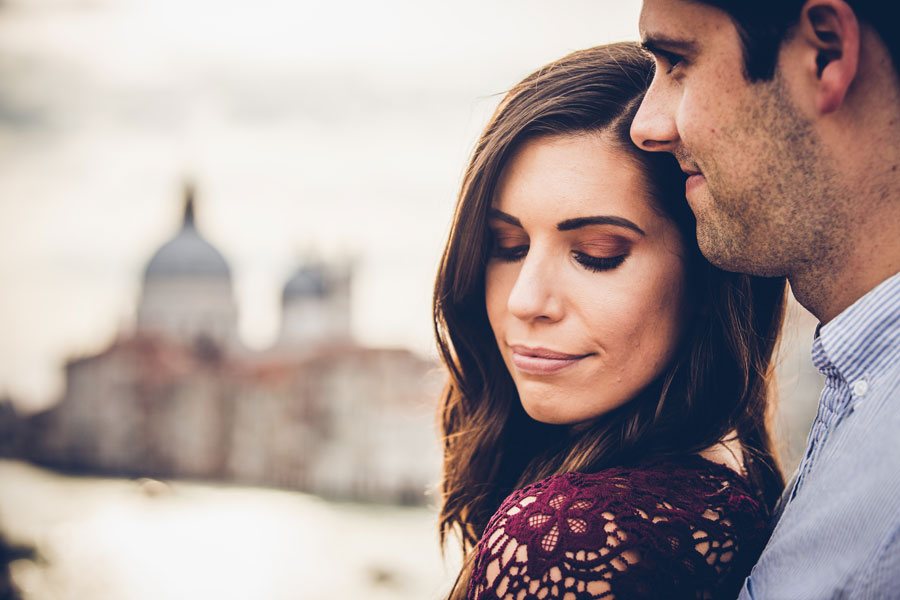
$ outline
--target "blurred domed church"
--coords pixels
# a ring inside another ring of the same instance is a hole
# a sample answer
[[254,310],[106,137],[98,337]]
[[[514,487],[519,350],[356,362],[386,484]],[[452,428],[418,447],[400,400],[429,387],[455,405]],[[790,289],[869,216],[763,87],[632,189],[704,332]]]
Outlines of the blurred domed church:
[[145,268],[142,293],[138,308],[137,319],[138,331],[164,334],[172,339],[188,343],[201,336],[223,347],[234,346],[237,342],[237,310],[234,300],[230,269],[224,257],[200,234],[195,225],[193,187],[187,187],[185,195],[185,208],[182,226],[175,236],[158,249]]
[[242,345],[237,334],[238,307],[235,302],[230,267],[221,253],[203,236],[198,225],[193,187],[185,188],[183,221],[179,230],[153,254],[145,268],[134,331],[123,331],[103,352],[67,363],[65,395],[55,407],[27,419],[17,453],[35,462],[68,471],[138,477],[214,479],[288,487],[332,497],[395,502],[422,502],[424,490],[437,480],[439,459],[432,411],[443,379],[433,364],[405,350],[363,347],[353,341],[350,328],[352,270],[348,265],[314,261],[301,264],[285,284],[282,296],[282,325],[276,344],[264,352],[251,352]]

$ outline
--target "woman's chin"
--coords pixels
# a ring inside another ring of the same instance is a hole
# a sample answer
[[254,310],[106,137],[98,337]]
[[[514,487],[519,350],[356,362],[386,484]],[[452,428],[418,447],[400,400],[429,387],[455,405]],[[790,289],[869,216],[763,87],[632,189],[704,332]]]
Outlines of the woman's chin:
[[536,421],[547,424],[554,425],[567,425],[575,423],[580,420],[575,416],[567,413],[567,411],[560,410],[560,405],[556,403],[549,403],[544,401],[536,402],[530,402],[523,400],[522,405],[526,413],[530,417]]
[[[580,395],[577,391],[571,391],[558,393],[547,393],[547,389],[541,389],[539,394],[524,393],[520,388],[519,395],[521,404],[527,415],[536,421],[552,425],[575,425],[581,423],[590,422],[622,405],[627,403],[627,399],[599,395],[595,392]],[[532,392],[536,390],[526,390]]]

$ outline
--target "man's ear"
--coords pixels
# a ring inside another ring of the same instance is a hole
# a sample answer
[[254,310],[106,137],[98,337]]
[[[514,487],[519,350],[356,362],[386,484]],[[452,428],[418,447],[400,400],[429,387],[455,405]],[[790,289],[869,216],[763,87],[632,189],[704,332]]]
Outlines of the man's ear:
[[816,85],[815,98],[817,108],[820,113],[831,113],[840,107],[851,84],[857,73],[860,49],[860,28],[854,12],[844,0],[807,0],[802,10],[799,25],[799,34],[815,56],[814,63],[809,65],[809,69],[814,71]]

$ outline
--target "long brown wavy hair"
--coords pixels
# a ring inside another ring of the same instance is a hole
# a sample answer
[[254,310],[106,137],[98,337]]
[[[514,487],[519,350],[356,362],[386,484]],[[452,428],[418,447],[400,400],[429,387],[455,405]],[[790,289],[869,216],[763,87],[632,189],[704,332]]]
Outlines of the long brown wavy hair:
[[[629,139],[629,126],[652,77],[653,63],[635,43],[620,43],[576,52],[531,74],[506,94],[478,142],[465,173],[450,235],[439,267],[433,301],[433,316],[439,350],[450,376],[438,409],[443,436],[443,470],[440,530],[442,545],[450,532],[458,533],[466,559],[450,598],[464,598],[475,547],[491,516],[510,492],[548,476],[569,471],[593,472],[615,465],[632,465],[670,455],[694,454],[711,447],[735,432],[743,450],[745,469],[761,500],[771,509],[785,484],[773,450],[767,423],[772,358],[784,313],[785,281],[725,272],[705,261],[696,245],[694,218],[684,198],[684,176],[670,154],[641,152]],[[611,133],[626,160],[636,160],[641,167],[655,208],[679,227],[684,243],[689,302],[694,308],[674,360],[652,384],[626,404],[578,427],[543,424],[526,415],[494,338],[485,307],[485,269],[493,242],[486,222],[498,179],[508,159],[524,141],[544,136],[585,132]]]

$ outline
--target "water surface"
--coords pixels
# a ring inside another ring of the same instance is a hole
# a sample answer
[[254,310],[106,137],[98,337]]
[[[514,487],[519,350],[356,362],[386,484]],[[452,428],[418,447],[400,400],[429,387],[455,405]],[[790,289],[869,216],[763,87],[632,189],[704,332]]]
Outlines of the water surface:
[[37,561],[22,560],[12,563],[12,574],[25,600],[156,600],[233,599],[310,600],[340,598],[438,599],[449,584],[451,567],[443,566],[436,538],[436,515],[432,509],[337,503],[291,491],[184,482],[166,483],[62,476],[20,462],[0,461],[0,525],[10,542],[34,546],[40,556]]

